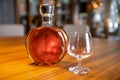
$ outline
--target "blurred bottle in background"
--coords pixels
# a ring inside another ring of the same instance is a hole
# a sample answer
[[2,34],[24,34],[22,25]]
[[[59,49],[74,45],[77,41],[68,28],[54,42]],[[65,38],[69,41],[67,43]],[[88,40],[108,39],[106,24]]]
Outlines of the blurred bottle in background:
[[100,0],[88,0],[88,6],[87,4],[88,14],[88,18],[89,16],[88,21],[90,25],[90,30],[93,36],[96,37],[105,37],[104,30],[104,22],[105,12],[102,10],[104,10],[104,6],[102,1]]

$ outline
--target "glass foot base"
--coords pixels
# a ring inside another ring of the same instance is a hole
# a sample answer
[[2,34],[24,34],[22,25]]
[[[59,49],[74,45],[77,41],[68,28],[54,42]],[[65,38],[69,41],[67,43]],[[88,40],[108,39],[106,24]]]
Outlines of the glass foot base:
[[70,68],[69,66],[69,71],[73,72],[75,74],[87,74],[89,72],[89,68],[87,68],[80,66],[82,67],[75,66],[71,66]]

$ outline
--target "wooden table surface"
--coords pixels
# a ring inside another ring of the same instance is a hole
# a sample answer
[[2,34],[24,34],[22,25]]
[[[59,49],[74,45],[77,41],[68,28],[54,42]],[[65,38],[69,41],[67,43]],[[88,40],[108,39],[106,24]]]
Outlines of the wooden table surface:
[[120,41],[110,41],[103,39],[94,39],[95,48],[95,52],[89,57],[85,59],[83,59],[82,64],[90,68],[90,72],[88,74],[84,75],[77,75],[72,73],[68,71],[68,67],[73,64],[78,62],[77,61],[77,60],[67,54],[66,54],[64,58],[59,64],[53,65],[43,66],[39,66],[32,64],[30,59],[29,58],[25,48],[24,42],[24,38],[22,37],[10,37],[8,38],[0,38],[0,80],[39,80],[120,80]]

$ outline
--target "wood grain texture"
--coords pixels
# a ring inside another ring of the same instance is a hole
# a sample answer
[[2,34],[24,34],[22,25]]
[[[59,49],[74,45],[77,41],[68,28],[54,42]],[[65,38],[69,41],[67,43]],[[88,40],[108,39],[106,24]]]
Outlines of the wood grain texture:
[[82,63],[83,65],[88,67],[90,68],[90,72],[88,74],[84,75],[76,75],[68,71],[68,67],[73,64],[77,64],[77,60],[67,54],[65,56],[63,60],[58,64],[54,65],[38,66],[34,64],[32,64],[30,59],[29,58],[25,48],[24,42],[25,42],[23,37],[10,37],[8,38],[0,38],[0,80],[120,80],[120,41],[116,41],[116,42],[100,39],[94,39],[95,48],[95,52],[89,57],[83,60]]

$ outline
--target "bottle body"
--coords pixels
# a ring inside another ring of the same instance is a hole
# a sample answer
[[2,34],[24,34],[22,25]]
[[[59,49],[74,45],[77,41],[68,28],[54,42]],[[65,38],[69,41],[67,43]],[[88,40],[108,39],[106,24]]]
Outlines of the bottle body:
[[55,26],[51,27],[44,27],[46,26],[42,27],[41,25],[41,27],[31,30],[27,36],[26,41],[26,47],[30,57],[33,61],[34,63],[39,64],[52,64],[57,63],[63,58],[66,53],[66,51],[67,37],[64,31],[63,30],[56,27]]

